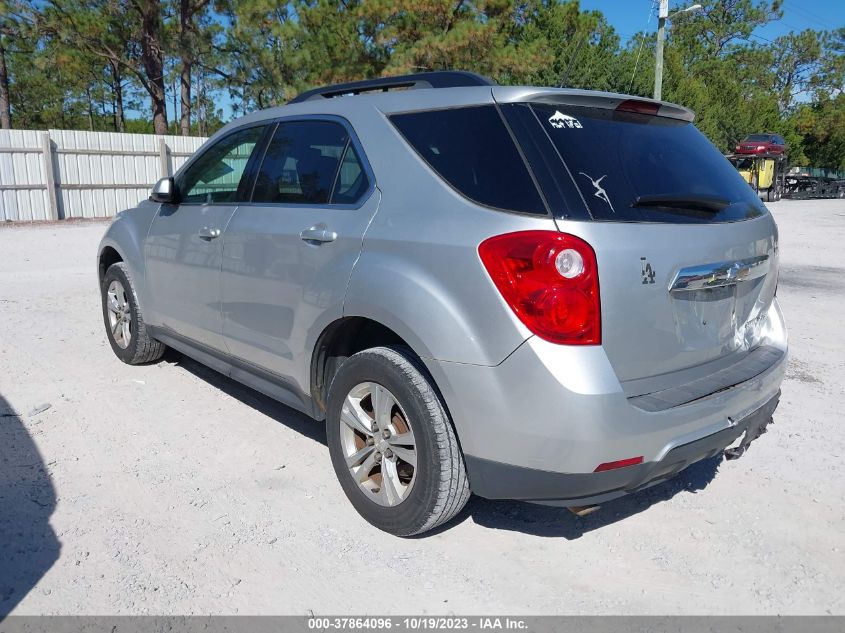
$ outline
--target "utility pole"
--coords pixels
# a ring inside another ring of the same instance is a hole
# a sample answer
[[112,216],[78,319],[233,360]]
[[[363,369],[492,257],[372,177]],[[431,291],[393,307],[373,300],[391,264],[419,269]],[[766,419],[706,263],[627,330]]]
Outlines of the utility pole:
[[669,15],[668,12],[668,0],[660,0],[658,18],[658,26],[657,39],[655,53],[655,75],[654,100],[662,100],[663,58],[666,21],[671,19],[681,14],[689,13],[698,11],[703,8],[701,4],[695,4],[691,6],[677,11]]
[[655,72],[654,95],[654,100],[661,100],[662,96],[663,56],[665,35],[665,24],[668,17],[668,4],[669,0],[660,0],[658,16],[658,27],[655,54]]

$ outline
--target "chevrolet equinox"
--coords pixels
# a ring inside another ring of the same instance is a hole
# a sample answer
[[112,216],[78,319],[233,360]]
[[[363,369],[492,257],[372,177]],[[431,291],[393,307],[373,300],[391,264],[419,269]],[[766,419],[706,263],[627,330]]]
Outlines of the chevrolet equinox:
[[224,126],[172,177],[157,182],[149,199],[115,217],[98,250],[103,315],[111,348],[129,364],[155,362],[168,346],[325,424],[330,458],[342,489],[364,520],[403,537],[424,532],[454,518],[472,493],[491,499],[514,499],[584,509],[665,480],[698,460],[720,455],[737,458],[771,421],[786,367],[787,335],[776,295],[778,268],[778,228],[765,206],[719,152],[694,126],[689,109],[633,96],[579,90],[501,86],[470,72],[435,72],[331,86],[304,93],[283,107],[256,112]]

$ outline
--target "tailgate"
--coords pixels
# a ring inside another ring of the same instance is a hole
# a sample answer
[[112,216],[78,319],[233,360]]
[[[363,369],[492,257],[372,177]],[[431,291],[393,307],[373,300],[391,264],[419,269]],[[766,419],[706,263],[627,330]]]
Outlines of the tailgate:
[[708,225],[628,224],[561,222],[560,229],[579,235],[595,246],[599,271],[602,317],[602,343],[619,379],[628,381],[657,376],[706,364],[716,360],[737,361],[757,344],[759,336],[758,318],[766,315],[774,297],[777,275],[776,230],[769,215],[739,223]]
[[691,123],[692,114],[669,104],[592,93],[588,103],[582,93],[551,92],[526,94],[498,88],[494,93],[561,231],[574,234],[590,243],[596,252],[601,300],[602,344],[620,380],[653,390],[720,369],[740,359],[759,342],[758,318],[766,314],[773,300],[777,275],[777,227],[762,202],[727,160]]

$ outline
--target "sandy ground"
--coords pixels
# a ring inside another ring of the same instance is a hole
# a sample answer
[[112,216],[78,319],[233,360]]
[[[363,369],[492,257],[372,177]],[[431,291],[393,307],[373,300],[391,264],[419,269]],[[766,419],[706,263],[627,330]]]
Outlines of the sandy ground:
[[842,426],[845,343],[839,332],[845,313],[845,201],[783,202],[771,206],[780,226],[782,262],[779,293],[791,333],[791,364],[775,426],[740,461],[699,463],[668,484],[610,504],[583,520],[562,509],[475,499],[450,527],[426,538],[402,540],[377,531],[360,519],[344,498],[331,469],[322,426],[175,353],[153,366],[128,367],[117,360],[104,339],[93,258],[104,224],[0,228],[0,614],[260,614],[499,613],[845,614],[845,469],[845,430]]

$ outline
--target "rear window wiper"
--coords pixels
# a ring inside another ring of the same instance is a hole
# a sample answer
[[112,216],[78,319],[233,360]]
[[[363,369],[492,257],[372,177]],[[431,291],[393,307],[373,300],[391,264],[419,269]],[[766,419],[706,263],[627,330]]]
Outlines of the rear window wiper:
[[720,211],[731,205],[731,202],[725,199],[714,196],[695,194],[654,194],[638,196],[631,206],[635,208],[640,207],[658,207],[687,209],[714,212]]

